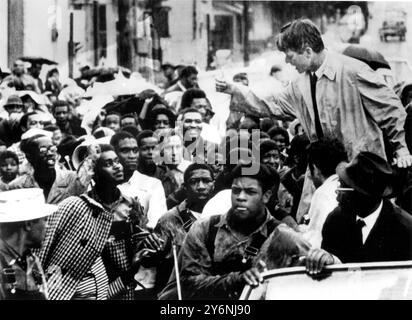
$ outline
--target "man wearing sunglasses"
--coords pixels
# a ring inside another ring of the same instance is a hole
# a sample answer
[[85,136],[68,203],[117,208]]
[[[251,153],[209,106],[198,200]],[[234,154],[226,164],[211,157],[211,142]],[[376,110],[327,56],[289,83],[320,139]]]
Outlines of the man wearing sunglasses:
[[41,134],[35,135],[28,139],[22,141],[20,146],[33,170],[32,172],[23,174],[9,185],[10,189],[33,188],[42,188],[48,204],[57,204],[70,196],[74,196],[82,194],[86,190],[87,186],[82,183],[75,172],[71,171],[61,170],[56,165],[58,157],[57,148],[53,143],[51,139],[47,134]]
[[386,161],[377,155],[370,152],[362,152],[346,165],[338,166],[337,172],[341,186],[337,190],[337,198],[339,205],[335,210],[330,213],[324,224],[322,232],[323,239],[322,244],[322,249],[314,249],[309,252],[306,263],[308,273],[313,275],[321,272],[324,266],[340,262],[347,263],[354,263],[386,261],[403,261],[412,259],[412,217],[400,208],[394,205],[389,201],[392,191],[391,185],[392,177],[392,169]]

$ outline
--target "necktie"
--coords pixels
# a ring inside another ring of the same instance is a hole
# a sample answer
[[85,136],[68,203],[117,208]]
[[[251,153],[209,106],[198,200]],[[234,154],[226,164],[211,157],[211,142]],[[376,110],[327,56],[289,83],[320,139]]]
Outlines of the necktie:
[[363,219],[358,219],[356,222],[356,239],[357,243],[360,247],[363,246],[363,236],[362,231],[366,224]]
[[317,106],[316,97],[316,87],[317,77],[315,73],[310,73],[310,77],[311,93],[313,106],[315,119],[315,128],[318,139],[321,139],[323,136],[323,131],[321,125]]

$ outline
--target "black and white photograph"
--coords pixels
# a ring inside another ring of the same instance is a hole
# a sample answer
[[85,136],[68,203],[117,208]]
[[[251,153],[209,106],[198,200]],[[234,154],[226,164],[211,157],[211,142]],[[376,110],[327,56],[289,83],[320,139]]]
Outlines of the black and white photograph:
[[101,300],[134,301],[161,318],[255,318],[259,308],[253,300],[268,301],[266,313],[277,300],[412,300],[412,1],[104,0],[0,0],[0,300]]

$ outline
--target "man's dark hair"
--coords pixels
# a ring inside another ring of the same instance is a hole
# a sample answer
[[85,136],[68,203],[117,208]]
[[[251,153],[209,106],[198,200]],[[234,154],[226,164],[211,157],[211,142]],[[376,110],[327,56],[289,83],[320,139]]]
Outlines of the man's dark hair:
[[24,140],[21,141],[20,145],[20,149],[22,150],[30,164],[34,164],[32,162],[37,154],[39,153],[39,149],[37,139],[41,138],[46,136],[39,134],[28,139]]
[[285,52],[289,49],[298,53],[303,53],[304,47],[310,47],[316,54],[324,50],[324,44],[322,39],[321,34],[318,28],[311,20],[307,19],[297,19],[292,22],[288,25],[282,28],[282,32],[278,35],[276,43],[279,50]]
[[344,145],[338,140],[334,138],[323,138],[310,144],[307,150],[307,154],[309,167],[312,173],[314,169],[314,164],[318,168],[324,177],[328,177],[336,173],[336,168],[338,164],[344,161],[347,161],[347,154]]
[[306,155],[307,153],[307,148],[310,143],[310,142],[306,134],[302,134],[304,135],[299,135],[294,137],[291,142],[290,148],[288,152],[289,157]]
[[289,135],[286,129],[282,128],[283,127],[273,126],[268,132],[269,135],[272,140],[277,135],[282,135],[285,139],[285,143],[287,147],[290,143]]
[[68,112],[70,112],[70,106],[68,102],[63,100],[58,100],[54,102],[53,103],[51,109],[51,110],[53,114],[55,113],[55,109],[58,107],[67,107]]
[[193,171],[202,169],[204,170],[208,170],[210,173],[213,180],[215,179],[213,170],[208,164],[200,163],[192,163],[192,164],[188,166],[184,173],[184,183],[187,184],[190,178]]
[[112,136],[110,141],[110,145],[113,146],[114,149],[117,150],[119,145],[120,141],[126,139],[132,139],[136,140],[136,136],[135,138],[131,133],[124,131],[120,131]]
[[20,128],[27,128],[28,124],[28,120],[30,116],[39,114],[39,112],[37,111],[32,111],[34,112],[30,112],[23,115],[20,120],[19,125]]
[[150,130],[143,130],[138,134],[136,138],[139,149],[142,145],[142,140],[151,137],[155,137],[154,132]]
[[260,124],[259,122],[260,130],[262,130],[264,132],[268,133],[270,129],[272,129],[273,128],[275,124],[273,119],[268,117],[260,119]]
[[[101,152],[99,158],[97,158],[96,163],[96,169],[100,169],[101,167],[101,154],[105,153],[103,152],[114,151],[115,153],[115,150],[113,146],[108,144],[99,144],[99,145]],[[95,170],[94,174],[94,178],[96,181],[96,178],[98,170]]]
[[181,103],[181,109],[189,108],[191,105],[194,99],[198,99],[205,98],[206,100],[206,94],[203,90],[195,88],[192,88],[185,91],[182,96]]
[[109,151],[115,151],[114,147],[112,145],[106,144],[99,144],[101,152],[101,153]]
[[180,79],[182,78],[186,78],[193,74],[198,74],[198,72],[196,68],[192,66],[185,66],[180,73]]
[[131,134],[135,137],[137,137],[137,135],[141,132],[136,126],[130,125],[128,126],[126,126],[122,128],[121,127],[121,131],[127,132]]
[[279,176],[275,170],[270,168],[270,167],[263,164],[255,163],[254,166],[258,166],[257,173],[250,175],[245,174],[251,167],[240,164],[235,167],[231,172],[232,181],[238,178],[246,177],[258,180],[262,188],[263,193],[267,191],[272,189],[279,181]]
[[7,150],[1,153],[0,154],[0,165],[4,163],[6,159],[12,158],[11,159],[15,160],[15,161],[19,166],[19,161],[18,156],[14,152]]
[[53,132],[57,130],[61,130],[60,129],[58,126],[54,125],[49,125],[45,127],[44,128],[45,131]]
[[276,143],[272,140],[265,140],[261,142],[259,146],[260,154],[260,160],[262,161],[263,158],[265,154],[269,152],[269,151],[276,150],[280,152],[278,147]]

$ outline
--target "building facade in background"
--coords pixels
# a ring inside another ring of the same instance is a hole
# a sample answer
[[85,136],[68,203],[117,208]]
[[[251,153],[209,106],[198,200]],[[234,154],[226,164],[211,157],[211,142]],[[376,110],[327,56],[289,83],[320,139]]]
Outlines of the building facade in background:
[[[234,61],[240,61],[247,58],[249,54],[258,54],[273,47],[274,43],[274,35],[285,21],[306,12],[324,28],[324,14],[333,15],[337,4],[326,2],[313,10],[313,2],[299,2],[294,4],[289,2],[251,1],[197,0],[12,0],[0,0],[0,67],[11,67],[14,60],[25,55],[44,57],[58,62],[62,75],[67,77],[69,68],[70,15],[73,14],[73,66],[74,76],[78,76],[78,69],[84,65],[95,66],[122,66],[141,73],[152,80],[154,72],[159,71],[161,63],[168,62],[174,64],[192,64],[202,70],[213,67],[213,58],[216,51],[221,49],[230,50]],[[309,12],[306,7],[311,8],[313,12]]]

